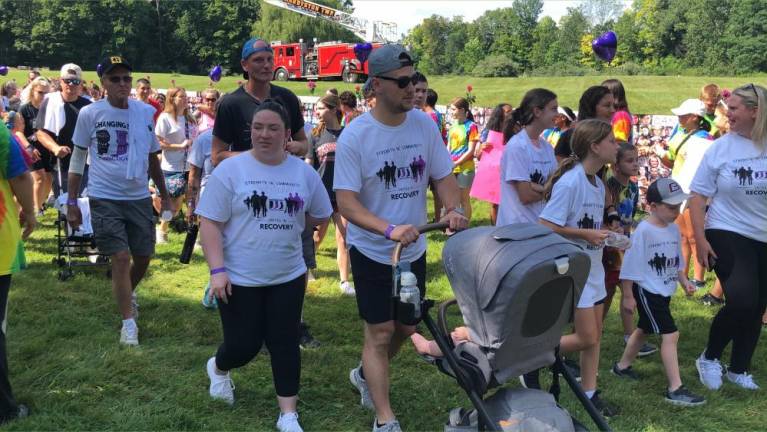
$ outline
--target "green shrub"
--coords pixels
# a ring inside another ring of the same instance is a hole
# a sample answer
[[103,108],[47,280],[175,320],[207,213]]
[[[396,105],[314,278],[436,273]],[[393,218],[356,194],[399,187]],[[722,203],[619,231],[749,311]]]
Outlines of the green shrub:
[[486,57],[478,62],[472,72],[472,76],[483,77],[516,77],[522,68],[520,64],[515,61],[508,56],[503,54],[495,54]]

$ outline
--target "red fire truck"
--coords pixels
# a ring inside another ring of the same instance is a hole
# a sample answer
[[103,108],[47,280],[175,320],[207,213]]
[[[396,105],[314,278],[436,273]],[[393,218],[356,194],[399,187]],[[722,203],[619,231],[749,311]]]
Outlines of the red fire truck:
[[[304,79],[339,78],[348,83],[358,82],[366,77],[368,72],[367,62],[361,63],[357,58],[354,51],[354,43],[333,42],[317,43],[308,44],[302,41],[295,43],[284,43],[277,41],[271,43],[274,53],[274,80],[285,81],[291,79]],[[381,43],[372,43],[373,49],[380,47]]]

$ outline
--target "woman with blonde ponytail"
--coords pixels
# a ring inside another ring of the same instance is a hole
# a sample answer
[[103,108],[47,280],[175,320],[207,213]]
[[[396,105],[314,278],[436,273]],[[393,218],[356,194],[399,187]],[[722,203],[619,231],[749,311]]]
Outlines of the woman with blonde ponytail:
[[767,88],[749,83],[733,91],[727,102],[730,131],[716,140],[706,152],[690,185],[691,197],[688,202],[698,260],[702,266],[714,270],[722,285],[726,301],[712,321],[707,346],[696,362],[700,380],[708,389],[717,390],[721,387],[723,371],[720,361],[725,348],[732,341],[731,359],[726,375],[727,380],[743,389],[756,390],[760,388],[748,370],[761,333],[761,325],[767,302],[767,191]]
[[550,228],[555,232],[582,246],[591,258],[591,266],[587,282],[579,300],[575,314],[575,333],[561,337],[560,347],[563,352],[580,352],[582,387],[597,409],[606,417],[617,415],[617,408],[599,398],[597,390],[597,376],[602,328],[603,302],[606,296],[604,268],[602,264],[602,255],[604,244],[609,232],[602,228],[605,199],[605,186],[597,174],[607,163],[615,163],[618,149],[610,123],[596,119],[579,121],[573,132],[571,141],[573,154],[562,161],[559,167],[548,180],[544,190],[544,197],[548,201],[540,216],[540,223]]

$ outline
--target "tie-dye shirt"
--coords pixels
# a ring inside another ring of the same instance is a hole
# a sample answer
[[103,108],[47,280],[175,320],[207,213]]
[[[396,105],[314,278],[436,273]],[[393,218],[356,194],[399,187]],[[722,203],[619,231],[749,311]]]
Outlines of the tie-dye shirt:
[[[448,135],[448,150],[453,162],[459,160],[464,154],[470,150],[470,144],[473,140],[475,142],[479,140],[479,133],[477,124],[470,120],[460,123],[456,123],[451,126]],[[466,173],[475,171],[475,166],[473,156],[453,169],[453,173]]]
[[0,127],[0,264],[0,275],[6,275],[17,272],[20,268],[23,261],[23,249],[20,237],[21,233],[18,216],[18,210],[8,180],[16,177],[26,172],[28,168],[22,155],[21,148],[5,127]]

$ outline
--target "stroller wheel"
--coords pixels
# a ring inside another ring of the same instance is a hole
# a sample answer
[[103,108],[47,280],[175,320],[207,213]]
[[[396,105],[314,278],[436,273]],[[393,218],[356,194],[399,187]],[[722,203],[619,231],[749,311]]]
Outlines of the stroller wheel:
[[75,275],[71,269],[66,269],[68,270],[63,270],[59,271],[58,275],[58,279],[63,282]]
[[112,271],[113,270],[109,269],[105,272],[105,276],[107,279],[111,279],[112,277]]

